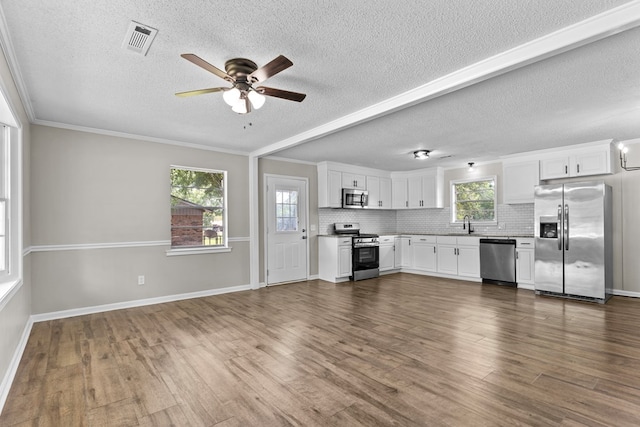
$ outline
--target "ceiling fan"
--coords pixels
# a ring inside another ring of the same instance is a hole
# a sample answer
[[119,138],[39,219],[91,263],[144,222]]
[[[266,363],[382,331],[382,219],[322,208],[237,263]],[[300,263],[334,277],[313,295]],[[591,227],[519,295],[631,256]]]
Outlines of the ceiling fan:
[[265,101],[264,95],[300,102],[306,98],[305,94],[262,86],[253,87],[254,84],[261,83],[293,65],[291,61],[282,55],[279,56],[260,68],[251,60],[243,58],[234,58],[225,62],[225,72],[210,64],[196,55],[188,53],[180,55],[185,59],[202,68],[231,83],[232,87],[217,87],[183,92],[175,93],[176,96],[185,97],[216,92],[224,92],[223,97],[226,103],[232,106],[232,110],[241,114],[249,113],[252,108],[260,109]]

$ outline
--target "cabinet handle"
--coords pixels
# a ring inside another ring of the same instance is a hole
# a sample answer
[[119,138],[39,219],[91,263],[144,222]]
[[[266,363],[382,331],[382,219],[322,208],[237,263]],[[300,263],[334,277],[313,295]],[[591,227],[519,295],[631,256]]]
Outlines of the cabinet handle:
[[436,248],[434,245],[433,249],[434,255],[436,252]]
[[580,166],[581,165],[577,164],[577,173],[580,173]]
[[405,207],[408,207],[408,201],[405,201]]
[[516,251],[516,259],[519,259],[519,253],[520,252]]
[[565,174],[568,174],[568,167],[569,166],[565,165]]

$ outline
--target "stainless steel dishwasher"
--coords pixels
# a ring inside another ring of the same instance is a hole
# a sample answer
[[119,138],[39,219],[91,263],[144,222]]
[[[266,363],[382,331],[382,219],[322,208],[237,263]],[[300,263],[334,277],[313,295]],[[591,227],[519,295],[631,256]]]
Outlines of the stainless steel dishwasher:
[[516,239],[497,239],[480,239],[480,263],[481,277],[484,282],[494,283],[503,285],[516,286]]

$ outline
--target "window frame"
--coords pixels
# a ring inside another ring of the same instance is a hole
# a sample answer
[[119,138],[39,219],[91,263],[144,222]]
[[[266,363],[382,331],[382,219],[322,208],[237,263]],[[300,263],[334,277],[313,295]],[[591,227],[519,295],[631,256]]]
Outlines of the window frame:
[[[22,223],[22,202],[23,198],[22,177],[22,141],[23,135],[22,130],[17,123],[12,124],[0,123],[1,140],[0,147],[1,152],[0,162],[3,175],[0,181],[0,198],[5,199],[5,256],[6,268],[0,272],[0,311],[23,284],[23,256],[29,253],[24,251],[23,246]],[[0,87],[0,100],[3,92]]]
[[[228,230],[229,226],[228,217],[228,171],[223,170],[176,165],[170,165],[169,172],[169,202],[168,206],[169,212],[169,235],[170,247],[166,252],[167,256],[176,256],[197,254],[222,253],[231,251],[229,244]],[[222,231],[222,238],[223,244],[219,245],[215,245],[171,246],[172,229],[171,220],[171,190],[172,186],[171,177],[171,169],[185,170],[197,172],[210,173],[219,173],[223,174],[223,201],[222,216],[223,220]]]
[[464,220],[457,220],[456,197],[456,185],[470,183],[474,182],[491,181],[493,182],[493,220],[478,220],[471,217],[471,221],[475,224],[490,225],[497,225],[498,221],[497,214],[498,214],[497,203],[497,196],[498,192],[497,185],[497,177],[494,175],[491,176],[477,177],[450,181],[450,208],[451,212],[450,223],[452,225],[459,225],[463,224]]

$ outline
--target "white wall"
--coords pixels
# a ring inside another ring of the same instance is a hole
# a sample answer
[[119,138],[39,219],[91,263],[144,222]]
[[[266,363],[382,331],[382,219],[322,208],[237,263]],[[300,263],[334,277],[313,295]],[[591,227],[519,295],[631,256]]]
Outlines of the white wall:
[[[30,256],[26,255],[23,261],[22,284],[12,296],[0,304],[0,356],[0,411],[10,385],[9,381],[15,368],[15,357],[20,349],[23,333],[28,325],[31,312],[31,293]],[[22,232],[23,246],[29,246],[30,242],[29,224],[31,211],[29,202],[30,176],[29,162],[30,148],[30,130],[28,119],[7,64],[4,54],[0,54],[0,86],[17,119],[23,127],[22,132],[22,224],[23,228]]]
[[[33,314],[45,313],[180,294],[249,285],[249,266],[248,157],[63,129],[33,125],[32,130],[31,167],[32,193],[32,222]],[[170,237],[169,172],[171,165],[228,170],[228,231],[232,252],[166,257]],[[138,287],[136,278],[145,275],[146,284]],[[161,246],[145,246],[165,241]],[[71,245],[72,250],[59,245]],[[86,245],[98,246],[87,250]]]

